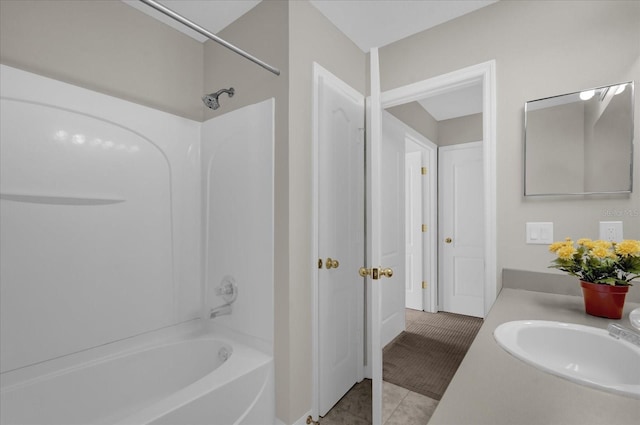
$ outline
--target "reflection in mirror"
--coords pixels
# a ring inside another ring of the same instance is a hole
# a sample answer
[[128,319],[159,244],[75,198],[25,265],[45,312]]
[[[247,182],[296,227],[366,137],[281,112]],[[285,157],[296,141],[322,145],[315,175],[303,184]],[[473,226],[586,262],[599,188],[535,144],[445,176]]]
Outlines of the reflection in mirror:
[[563,195],[609,193],[629,193],[632,189],[633,105],[634,89],[633,81],[569,94],[525,102],[525,177],[524,196],[547,195]]

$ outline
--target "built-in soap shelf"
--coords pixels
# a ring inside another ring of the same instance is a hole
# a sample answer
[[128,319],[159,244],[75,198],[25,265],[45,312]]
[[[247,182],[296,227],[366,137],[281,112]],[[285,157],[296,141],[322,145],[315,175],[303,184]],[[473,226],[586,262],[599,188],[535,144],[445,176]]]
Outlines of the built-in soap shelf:
[[87,196],[46,195],[38,194],[32,194],[13,192],[0,192],[0,199],[4,200],[27,203],[57,205],[76,205],[81,206],[104,205],[120,203],[124,202],[127,200],[119,198]]

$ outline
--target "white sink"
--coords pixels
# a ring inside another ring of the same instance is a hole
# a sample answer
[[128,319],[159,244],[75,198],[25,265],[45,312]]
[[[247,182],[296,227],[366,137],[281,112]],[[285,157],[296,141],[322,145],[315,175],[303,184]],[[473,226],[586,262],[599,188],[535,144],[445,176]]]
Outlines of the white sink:
[[640,347],[621,339],[614,339],[606,330],[587,326],[549,321],[525,320],[503,323],[495,329],[494,336],[498,344],[509,353],[523,361],[541,370],[584,385],[637,398],[640,398]]

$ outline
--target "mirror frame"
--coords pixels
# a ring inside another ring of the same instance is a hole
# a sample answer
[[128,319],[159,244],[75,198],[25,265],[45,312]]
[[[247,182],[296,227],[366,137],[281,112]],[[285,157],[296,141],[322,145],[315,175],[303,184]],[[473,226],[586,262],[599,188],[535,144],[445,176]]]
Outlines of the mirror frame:
[[[523,157],[523,197],[563,196],[583,195],[620,194],[629,194],[633,192],[633,169],[634,163],[633,159],[634,153],[634,145],[635,139],[634,135],[635,123],[635,89],[634,80],[622,82],[579,91],[527,101],[524,104]],[[527,193],[527,182],[528,178],[527,171],[527,137],[528,111],[532,103],[567,96],[576,96],[583,92],[591,90],[596,91],[617,86],[623,84],[630,85],[630,90],[631,102],[630,109],[631,119],[630,128],[631,132],[630,147],[629,180],[628,189],[621,190],[601,191],[563,192],[535,193]]]

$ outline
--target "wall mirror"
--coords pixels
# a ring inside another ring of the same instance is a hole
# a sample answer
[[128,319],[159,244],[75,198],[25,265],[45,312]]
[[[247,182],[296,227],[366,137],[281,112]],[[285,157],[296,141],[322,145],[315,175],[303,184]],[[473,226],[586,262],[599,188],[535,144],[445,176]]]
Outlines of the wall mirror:
[[568,94],[525,102],[525,161],[524,196],[561,195],[577,195],[611,193],[628,193],[632,192],[633,148],[633,120],[634,86],[632,81]]

